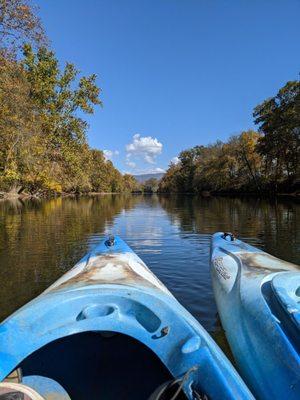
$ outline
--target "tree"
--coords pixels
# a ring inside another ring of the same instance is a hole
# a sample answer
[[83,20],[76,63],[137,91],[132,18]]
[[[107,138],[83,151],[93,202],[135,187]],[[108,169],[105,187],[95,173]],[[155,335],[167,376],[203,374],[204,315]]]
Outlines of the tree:
[[181,190],[185,192],[193,192],[193,185],[194,175],[196,167],[196,160],[200,155],[204,146],[196,146],[190,149],[182,151],[179,155],[179,159],[181,167],[181,172],[178,184],[179,183],[182,189]]
[[299,168],[300,160],[299,156],[300,152],[300,81],[290,81],[284,87],[280,89],[276,96],[268,99],[254,109],[255,123],[259,125],[259,130],[262,134],[257,147],[259,152],[264,158],[265,172],[269,179],[276,187],[278,183],[287,180],[291,182],[299,172]]
[[252,130],[242,132],[240,135],[231,137],[229,141],[229,145],[233,150],[234,154],[239,165],[238,166],[238,178],[241,184],[241,185],[249,187],[254,186],[257,191],[261,191],[262,171],[262,159],[260,155],[257,151],[257,146],[261,136],[260,134]]
[[95,192],[108,192],[117,191],[117,189],[121,184],[116,181],[122,181],[121,173],[118,173],[111,162],[111,161],[105,159],[103,152],[100,150],[93,149],[89,152],[91,153],[90,174],[90,179],[92,190]]
[[259,125],[259,133],[252,130],[242,132],[238,135],[231,137],[225,144],[219,141],[209,146],[195,146],[194,148],[182,151],[179,156],[180,161],[178,165],[170,165],[159,186],[159,191],[174,192],[186,192],[199,193],[203,191],[224,192],[243,192],[247,191],[258,192],[273,190],[297,190],[297,185],[300,181],[300,81],[291,81],[281,88],[276,96],[265,101],[254,109],[255,123]]
[[123,181],[124,191],[130,193],[135,192],[140,190],[140,186],[139,184],[133,175],[129,174],[124,174],[123,177]]
[[160,183],[159,190],[163,192],[179,192],[200,193],[204,191],[213,191],[217,192],[236,191],[260,190],[261,170],[261,158],[256,149],[256,145],[260,135],[253,131],[247,131],[235,136],[231,137],[227,143],[219,141],[211,145],[205,146],[195,146],[194,148],[183,151],[179,154],[180,163],[176,165],[172,164],[170,166]]
[[13,55],[17,50],[21,48],[24,42],[30,43],[34,45],[39,46],[46,43],[44,31],[39,18],[37,14],[36,9],[32,4],[30,0],[0,0],[0,53]]
[[2,189],[11,190],[13,186],[23,185],[22,179],[24,174],[32,167],[31,162],[33,155],[38,163],[38,154],[42,145],[38,138],[39,120],[34,104],[30,101],[29,96],[30,88],[23,69],[18,63],[13,60],[2,58],[0,60],[0,184]]
[[239,179],[239,166],[234,147],[229,143],[224,143],[218,140],[216,143],[203,148],[201,156],[197,161],[194,179],[194,184],[196,192],[207,191],[222,191],[235,190],[239,189],[241,182]]
[[165,174],[164,174],[159,183],[158,191],[163,193],[180,192],[179,188],[180,188],[179,182],[181,179],[181,164],[179,163],[177,164],[171,163]]
[[46,39],[37,13],[30,0],[0,0],[0,170],[0,189],[6,191],[19,191],[24,188],[32,194],[42,194],[68,192],[76,193],[94,191],[117,192],[127,190],[135,184],[130,176],[123,177],[121,173],[115,169],[111,161],[106,161],[101,150],[90,149],[87,142],[86,133],[88,125],[82,114],[92,114],[95,106],[101,105],[100,90],[96,82],[96,75],[79,77],[79,73],[73,64],[68,63],[61,69],[54,52],[45,47]]
[[158,191],[159,182],[158,181],[156,178],[150,178],[146,180],[142,186],[143,188],[143,192],[146,193],[154,193]]
[[43,47],[35,53],[30,45],[25,45],[22,63],[30,89],[29,98],[38,111],[40,122],[40,132],[45,145],[45,154],[47,161],[51,166],[49,179],[54,182],[60,182],[63,190],[72,191],[78,191],[89,188],[85,165],[87,161],[86,134],[87,122],[77,115],[79,111],[89,114],[93,113],[94,106],[102,103],[99,98],[100,90],[96,84],[96,75],[77,79],[78,73],[73,64],[67,63],[61,73],[58,62],[53,52]]

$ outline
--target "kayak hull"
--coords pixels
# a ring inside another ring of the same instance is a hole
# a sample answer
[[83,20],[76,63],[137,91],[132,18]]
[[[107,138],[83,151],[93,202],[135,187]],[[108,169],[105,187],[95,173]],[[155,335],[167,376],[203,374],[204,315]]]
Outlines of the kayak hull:
[[[190,314],[182,307],[164,286],[150,271],[133,251],[119,238],[114,238],[113,244],[105,240],[85,257],[70,271],[55,283],[41,295],[15,313],[0,325],[0,381],[17,367],[21,367],[24,372],[28,371],[27,384],[39,386],[40,375],[58,379],[52,364],[57,362],[56,370],[60,368],[59,356],[68,357],[59,352],[68,348],[85,348],[83,360],[91,359],[90,353],[95,353],[96,364],[88,374],[93,375],[105,357],[106,344],[121,341],[113,338],[116,333],[133,339],[151,351],[172,377],[180,379],[185,376],[184,389],[187,398],[193,399],[195,392],[207,395],[213,399],[250,399],[252,396],[238,375],[208,334]],[[72,384],[76,386],[76,382],[67,380],[70,371],[63,371],[67,379],[62,385],[73,400],[85,398],[78,388],[72,393]],[[42,354],[50,354],[54,347],[56,357],[46,368]],[[99,398],[100,383],[94,391],[85,396],[90,399]],[[111,368],[113,373],[110,385],[111,389],[115,378],[114,374],[119,366],[106,367],[105,372]],[[68,398],[63,391],[56,399]],[[120,353],[128,346],[120,344]],[[131,398],[141,398],[138,394],[134,397],[132,392]],[[92,352],[92,342],[97,344]],[[65,345],[60,345],[63,340]]]
[[[216,233],[212,238],[211,259],[211,270],[214,293],[222,325],[234,356],[239,370],[251,390],[257,399],[278,399],[287,398],[292,400],[300,399],[300,360],[299,356],[300,332],[291,318],[297,318],[298,312],[294,307],[292,314],[281,306],[277,299],[279,293],[286,301],[290,288],[295,286],[295,281],[299,282],[299,270],[297,266],[277,259],[260,250],[248,245],[237,239],[232,241],[230,237],[226,237],[221,233]],[[287,278],[287,288],[280,283]]]

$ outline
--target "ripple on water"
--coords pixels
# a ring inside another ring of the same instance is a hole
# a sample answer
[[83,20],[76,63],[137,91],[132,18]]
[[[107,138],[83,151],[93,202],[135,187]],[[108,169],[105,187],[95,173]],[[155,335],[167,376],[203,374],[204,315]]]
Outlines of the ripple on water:
[[203,198],[188,196],[171,196],[173,197],[108,195],[90,198],[70,199],[54,199],[36,202],[28,201],[19,204],[0,201],[0,263],[1,297],[0,318],[4,318],[43,290],[70,268],[107,233],[119,234],[129,244],[186,308],[210,331],[218,335],[220,328],[212,290],[209,267],[210,235],[217,231],[230,231],[237,232],[239,237],[251,244],[265,250],[282,259],[296,263],[300,262],[299,204],[289,201],[281,201],[271,202],[266,200],[233,198]]

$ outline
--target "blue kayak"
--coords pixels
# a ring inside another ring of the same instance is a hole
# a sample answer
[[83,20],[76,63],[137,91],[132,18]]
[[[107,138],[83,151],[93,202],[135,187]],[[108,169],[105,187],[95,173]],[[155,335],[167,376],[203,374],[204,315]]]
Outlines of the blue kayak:
[[300,289],[300,268],[296,265],[281,260],[270,255],[235,238],[230,234],[217,233],[212,237],[211,256],[211,267],[214,293],[221,321],[237,364],[238,369],[250,389],[257,399],[279,399],[300,400]]
[[17,372],[20,377],[19,384],[32,389],[45,399],[97,400],[102,399],[160,400],[165,399],[254,399],[235,370],[209,335],[191,315],[182,307],[165,287],[150,271],[139,257],[118,237],[110,237],[97,246],[46,291],[5,320],[0,326],[0,381]]

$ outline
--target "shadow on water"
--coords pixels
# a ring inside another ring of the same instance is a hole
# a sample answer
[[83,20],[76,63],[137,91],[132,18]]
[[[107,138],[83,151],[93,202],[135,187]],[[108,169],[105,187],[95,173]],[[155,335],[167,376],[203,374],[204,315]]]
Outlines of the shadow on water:
[[212,290],[209,267],[210,235],[217,231],[232,231],[237,233],[240,238],[282,259],[296,263],[300,262],[299,242],[299,204],[291,201],[271,201],[252,198],[235,198],[179,196],[140,196],[104,195],[103,196],[72,198],[59,198],[48,200],[4,201],[0,201],[0,265],[1,297],[0,316],[1,320],[25,303],[40,293],[77,262],[91,246],[98,242],[103,235],[109,232],[121,235],[177,298],[203,325],[211,333],[226,352],[227,347],[218,319]]

